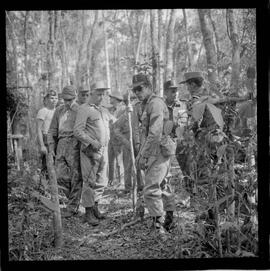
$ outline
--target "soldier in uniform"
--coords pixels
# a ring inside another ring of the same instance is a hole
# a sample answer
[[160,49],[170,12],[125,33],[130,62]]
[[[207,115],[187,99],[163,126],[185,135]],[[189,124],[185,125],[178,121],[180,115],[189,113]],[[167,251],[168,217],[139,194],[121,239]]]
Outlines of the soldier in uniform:
[[[112,129],[115,139],[115,141],[119,142],[120,146],[122,146],[123,157],[124,173],[124,182],[125,188],[124,193],[129,194],[132,188],[132,163],[130,145],[130,135],[128,119],[128,113],[126,108],[113,125]],[[133,142],[134,156],[136,156],[139,150],[140,140],[138,132],[139,130],[139,122],[136,110],[134,104],[136,97],[136,95],[131,96],[131,101],[133,109],[131,114],[132,136]],[[142,178],[139,171],[137,173],[137,188],[138,192],[142,191],[144,185],[143,184]],[[123,97],[125,103],[127,106],[127,93]]]
[[[57,179],[58,185],[65,187],[64,192],[68,200],[67,208],[63,209],[62,216],[69,217],[78,212],[82,187],[82,179],[79,166],[79,142],[74,136],[73,129],[78,108],[78,104],[75,102],[76,94],[75,89],[71,86],[67,86],[63,88],[62,95],[65,104],[56,108],[50,127],[48,134],[48,140],[49,152],[56,157],[55,160]],[[54,153],[56,148],[56,154]]]
[[57,94],[54,90],[50,90],[45,96],[43,102],[44,100],[44,107],[38,111],[37,117],[37,129],[38,141],[40,149],[41,157],[41,173],[48,177],[46,162],[46,155],[48,151],[48,147],[47,138],[48,132],[53,115],[55,111],[56,105],[58,100],[57,98]]
[[[110,140],[108,146],[108,156],[109,162],[108,160],[109,178],[109,184],[112,184],[116,175],[121,183],[121,176],[123,172],[123,162],[121,162],[122,154],[122,147],[121,143],[117,140],[116,140],[112,127],[112,121],[110,124]],[[112,105],[111,112],[114,118],[114,121],[116,121],[120,115],[124,112],[125,108],[122,103],[123,99],[122,95],[118,92],[113,92],[109,95],[110,99],[110,104]],[[118,174],[115,174],[115,168],[117,173]]]
[[[188,72],[184,74],[184,81],[180,82],[180,84],[186,84],[188,90],[190,94],[190,99],[187,104],[188,117],[188,121],[183,134],[183,139],[177,143],[176,156],[184,176],[184,182],[187,186],[189,192],[196,193],[193,183],[195,177],[201,179],[206,178],[211,174],[207,166],[209,162],[204,158],[204,154],[197,149],[204,145],[207,139],[206,135],[209,134],[209,131],[215,131],[217,127],[222,129],[223,123],[221,115],[221,110],[217,108],[212,104],[216,99],[211,97],[203,86],[203,75],[199,72]],[[216,118],[214,122],[206,106],[207,103],[219,116],[220,120],[218,124]],[[197,144],[190,144],[193,140]],[[190,145],[194,145],[191,150]]]
[[86,103],[89,97],[89,92],[90,92],[89,90],[84,88],[81,85],[78,90],[77,101],[78,105],[82,105],[82,104]]
[[[139,153],[136,160],[140,169],[145,171],[144,199],[150,215],[153,219],[152,229],[158,230],[159,233],[164,233],[164,228],[162,218],[164,208],[166,212],[165,222],[169,211],[174,211],[175,209],[174,202],[170,201],[170,198],[167,193],[162,194],[161,184],[163,180],[168,174],[170,166],[170,157],[171,153],[167,153],[167,148],[164,150],[161,145],[166,125],[169,121],[169,114],[168,109],[163,99],[152,92],[152,86],[149,77],[143,74],[138,74],[133,77],[133,90],[138,98],[142,103],[142,108],[141,125],[143,141],[140,147]],[[166,147],[170,147],[168,143]],[[164,201],[164,205],[162,200],[162,198]]]
[[98,207],[98,203],[102,196],[105,188],[108,182],[107,176],[108,154],[107,156],[109,138],[110,134],[109,127],[109,122],[111,119],[111,115],[107,109],[101,106],[102,101],[105,95],[105,92],[108,88],[101,82],[97,82],[91,86],[91,94],[88,103],[81,105],[78,110],[74,128],[74,135],[81,143],[81,149],[80,153],[81,161],[81,167],[83,180],[82,205],[85,209],[84,221],[93,226],[99,225],[99,219],[103,219],[106,217],[100,211]]

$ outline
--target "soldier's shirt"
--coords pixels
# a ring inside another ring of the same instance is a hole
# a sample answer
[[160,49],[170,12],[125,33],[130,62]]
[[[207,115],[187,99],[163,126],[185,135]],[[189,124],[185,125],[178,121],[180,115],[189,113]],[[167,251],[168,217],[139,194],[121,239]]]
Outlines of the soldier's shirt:
[[56,109],[49,109],[46,107],[43,108],[39,110],[36,118],[42,120],[43,120],[43,124],[41,128],[41,130],[43,134],[47,135],[48,131],[50,127],[50,124],[52,120],[55,110]]
[[[128,119],[128,113],[126,109],[127,108],[125,108],[117,120],[113,125],[112,128],[115,140],[119,143],[122,144],[126,144],[124,145],[129,146],[129,139],[130,135]],[[135,105],[133,105],[133,111],[131,112],[131,116],[132,136],[134,144],[139,143],[138,128],[139,123],[138,122],[137,111],[136,113]]]
[[141,117],[142,125],[142,132],[145,138],[144,143],[142,147],[141,154],[143,157],[147,158],[153,155],[155,156],[159,150],[160,143],[163,132],[163,128],[165,121],[169,120],[169,112],[167,107],[163,99],[155,94],[151,94],[147,101],[144,103],[142,103],[143,112]]
[[106,108],[101,106],[97,106],[93,104],[88,104],[88,103],[80,106],[78,110],[74,128],[74,133],[78,140],[86,146],[90,144],[94,141],[98,141],[102,146],[106,146],[108,143],[110,135],[109,123],[112,118],[110,112]]
[[73,136],[73,130],[75,122],[77,112],[79,105],[75,102],[70,106],[72,107],[68,108],[64,105],[62,105],[56,108],[52,119],[48,133],[48,144],[55,144],[55,138],[61,139],[59,138],[61,138]]

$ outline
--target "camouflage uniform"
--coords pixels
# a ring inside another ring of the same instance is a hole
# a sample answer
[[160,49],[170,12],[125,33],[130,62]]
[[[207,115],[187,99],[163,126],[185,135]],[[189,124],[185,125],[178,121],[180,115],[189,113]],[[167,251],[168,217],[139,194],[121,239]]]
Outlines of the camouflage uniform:
[[78,140],[74,136],[73,129],[78,108],[78,104],[74,102],[70,109],[66,109],[65,105],[61,105],[56,108],[50,127],[48,134],[48,144],[50,150],[54,150],[57,144],[56,153],[56,157],[55,162],[57,178],[58,184],[64,188],[64,192],[68,200],[67,206],[71,211],[77,212],[79,206],[82,188],[82,178],[80,169],[79,154],[79,144]]
[[149,211],[150,216],[155,217],[159,217],[163,215],[163,209],[166,211],[174,211],[175,209],[174,199],[171,194],[161,189],[162,182],[169,172],[170,164],[170,157],[164,157],[162,153],[161,154],[160,142],[163,132],[164,124],[169,118],[169,114],[168,109],[162,98],[152,94],[145,103],[142,104],[143,112],[141,117],[143,142],[140,149],[140,156],[147,158],[147,168],[145,171],[145,179],[144,196],[146,205]]
[[[107,176],[108,154],[107,156],[108,149],[109,135],[110,133],[109,128],[110,114],[106,108],[92,104],[84,104],[79,107],[74,128],[74,134],[81,143],[81,149],[80,153],[81,157],[81,166],[83,181],[82,202],[82,206],[86,208],[89,207],[93,207],[101,198],[108,181]],[[93,149],[88,152],[89,148],[91,148],[91,144],[94,140],[98,142],[103,146],[98,151]]]

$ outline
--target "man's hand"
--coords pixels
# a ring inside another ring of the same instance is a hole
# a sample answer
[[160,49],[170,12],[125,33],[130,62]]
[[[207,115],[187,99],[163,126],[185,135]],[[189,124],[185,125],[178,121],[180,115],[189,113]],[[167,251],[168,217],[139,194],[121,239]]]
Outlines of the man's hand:
[[47,150],[46,146],[45,145],[41,146],[41,150],[40,148],[41,153],[46,155],[48,151]]
[[52,155],[54,158],[55,156],[54,146],[49,146],[48,150],[49,148],[49,155]]
[[97,141],[96,141],[92,143],[91,144],[94,151],[99,151],[101,149],[102,145]]
[[144,157],[141,156],[138,160],[138,165],[140,169],[145,170],[147,167],[148,158]]

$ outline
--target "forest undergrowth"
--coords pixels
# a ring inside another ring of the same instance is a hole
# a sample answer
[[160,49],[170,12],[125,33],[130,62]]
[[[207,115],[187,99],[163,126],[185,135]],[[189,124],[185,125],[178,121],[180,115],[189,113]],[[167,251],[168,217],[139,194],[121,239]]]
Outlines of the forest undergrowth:
[[[55,250],[53,242],[53,234],[52,213],[40,200],[37,196],[37,192],[45,198],[50,197],[48,184],[45,180],[40,178],[36,160],[27,160],[19,172],[15,167],[13,157],[10,155],[8,163],[8,209],[9,231],[9,260],[77,260],[100,259],[166,259],[228,257],[252,257],[257,256],[258,250],[257,216],[256,209],[243,200],[243,204],[236,204],[236,217],[229,219],[226,212],[220,213],[218,226],[213,226],[208,218],[204,216],[208,206],[207,193],[208,189],[206,184],[199,186],[197,194],[192,196],[186,191],[179,174],[174,175],[171,182],[175,192],[176,203],[175,222],[176,227],[162,239],[157,233],[151,231],[150,227],[152,222],[146,209],[144,218],[129,226],[123,226],[133,220],[132,197],[122,195],[118,185],[110,186],[106,189],[103,198],[100,203],[101,210],[107,215],[107,219],[101,221],[99,227],[92,227],[82,222],[84,209],[80,206],[80,213],[68,219],[62,218],[64,246]],[[60,193],[60,202],[63,207],[66,199],[63,193]]]

